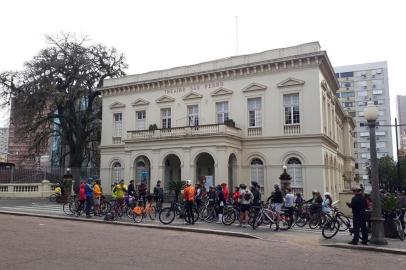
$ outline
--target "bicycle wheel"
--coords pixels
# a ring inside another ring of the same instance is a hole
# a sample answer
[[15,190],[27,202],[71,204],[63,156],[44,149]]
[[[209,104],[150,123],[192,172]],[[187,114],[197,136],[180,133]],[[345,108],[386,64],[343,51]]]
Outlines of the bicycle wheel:
[[397,233],[400,240],[403,241],[405,240],[405,231],[403,230],[401,222],[398,219],[395,223]]
[[170,207],[165,207],[167,208],[162,208],[160,212],[159,213],[159,219],[161,223],[167,225],[173,222],[175,218],[175,210]]
[[222,223],[225,225],[230,225],[234,223],[236,219],[236,212],[232,209],[230,210],[228,210],[223,214],[222,219]]
[[139,223],[142,222],[143,219],[145,214],[134,214],[134,212],[132,216],[135,223]]
[[111,207],[110,203],[105,201],[106,202],[102,202],[100,205],[100,213],[103,215],[105,215],[110,212],[111,208]]
[[320,224],[320,215],[318,214],[315,214],[311,215],[309,220],[308,222],[309,228],[314,229],[316,229]]
[[56,200],[57,195],[55,194],[51,194],[49,197],[49,201],[51,202],[55,202]]
[[209,211],[208,212],[208,207],[204,206],[200,208],[199,211],[199,217],[203,220],[204,220],[208,217]]
[[290,216],[287,214],[281,213],[278,221],[278,225],[280,230],[286,230],[290,229],[292,224],[291,221]]
[[208,208],[207,209],[207,215],[205,219],[204,220],[209,223],[214,222],[212,221],[216,220],[216,213],[214,207],[210,207]]
[[257,214],[259,215],[256,215],[253,219],[252,225],[251,225],[254,230],[262,224],[263,215],[261,214]]
[[199,212],[197,208],[193,208],[194,222],[198,221],[200,217],[199,214]]
[[339,224],[340,225],[339,230],[340,231],[344,231],[348,230],[351,226],[351,223],[349,218],[343,214],[339,212],[336,217]]
[[63,212],[67,215],[73,215],[73,213],[70,208],[70,202],[66,202],[63,206]]
[[155,220],[156,218],[156,210],[154,206],[152,206],[148,209],[147,213],[148,211],[148,216],[149,216],[151,220]]
[[332,219],[328,219],[325,223],[322,228],[322,234],[324,238],[329,239],[330,239],[336,235],[339,230],[340,226],[340,223],[336,220]]

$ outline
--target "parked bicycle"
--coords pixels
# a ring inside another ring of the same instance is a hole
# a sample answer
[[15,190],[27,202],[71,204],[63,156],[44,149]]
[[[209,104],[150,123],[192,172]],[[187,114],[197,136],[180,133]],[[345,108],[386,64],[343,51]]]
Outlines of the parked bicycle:
[[[161,223],[166,225],[171,224],[174,220],[176,216],[185,220],[186,223],[186,217],[184,204],[183,204],[179,202],[172,202],[170,207],[166,207],[161,209],[159,213],[159,219]],[[196,221],[199,219],[199,215],[198,211],[196,207],[194,207],[193,210],[194,217],[194,221]]]

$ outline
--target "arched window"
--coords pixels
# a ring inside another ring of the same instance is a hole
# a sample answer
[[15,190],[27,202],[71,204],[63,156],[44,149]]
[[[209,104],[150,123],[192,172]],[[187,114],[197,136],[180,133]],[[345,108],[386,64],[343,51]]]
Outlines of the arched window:
[[262,160],[258,159],[259,158],[254,158],[251,162],[250,166],[251,168],[251,181],[256,181],[261,187],[261,191],[265,190],[264,189],[264,166]]
[[119,162],[115,162],[112,167],[112,183],[120,181],[122,178],[122,168],[120,163]]
[[292,157],[287,162],[287,169],[288,175],[289,173],[292,178],[291,185],[294,188],[303,188],[302,166],[301,162],[298,158]]

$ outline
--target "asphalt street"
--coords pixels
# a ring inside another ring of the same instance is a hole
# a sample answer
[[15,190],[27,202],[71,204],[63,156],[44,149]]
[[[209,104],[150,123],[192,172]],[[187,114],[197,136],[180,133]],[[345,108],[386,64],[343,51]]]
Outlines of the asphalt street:
[[180,232],[133,227],[117,226],[110,224],[98,224],[48,219],[33,217],[22,217],[6,215],[0,215],[0,229],[1,233],[0,252],[2,258],[0,262],[0,269],[18,270],[55,269],[173,269],[181,270],[186,269],[268,269],[315,269],[348,269],[356,267],[358,269],[397,269],[406,262],[406,256],[321,247],[311,242],[301,243],[292,238],[287,241],[271,241],[184,232]]

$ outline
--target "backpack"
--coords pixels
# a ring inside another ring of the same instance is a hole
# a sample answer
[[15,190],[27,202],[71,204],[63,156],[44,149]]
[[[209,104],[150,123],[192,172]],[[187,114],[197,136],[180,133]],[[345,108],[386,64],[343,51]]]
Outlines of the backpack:
[[243,197],[245,199],[243,200],[249,201],[251,198],[251,196],[249,192],[247,191],[246,191]]

